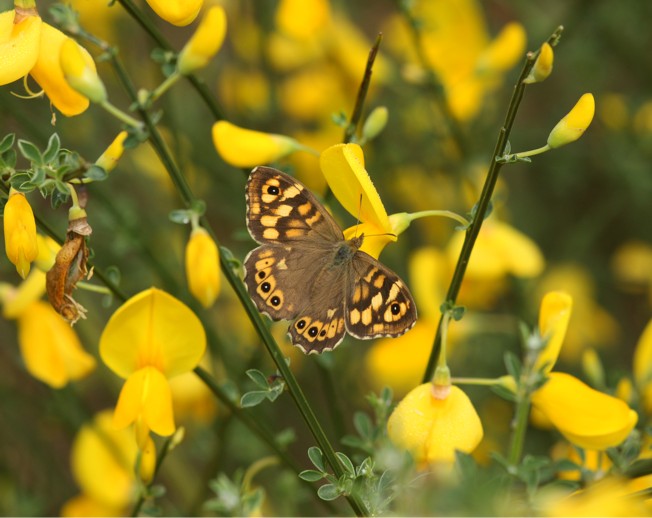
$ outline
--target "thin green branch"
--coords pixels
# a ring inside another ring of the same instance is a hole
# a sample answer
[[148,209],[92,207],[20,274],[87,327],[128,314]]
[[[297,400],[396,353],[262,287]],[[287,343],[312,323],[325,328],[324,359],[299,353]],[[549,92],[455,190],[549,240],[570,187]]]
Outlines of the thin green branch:
[[[472,251],[488,210],[496,183],[501,169],[504,164],[497,159],[505,154],[510,134],[522,99],[527,85],[523,81],[528,75],[536,60],[537,54],[530,52],[527,56],[522,70],[516,83],[508,108],[504,123],[499,132],[493,154],[490,161],[489,170],[476,209],[473,221],[467,230],[464,241],[446,297],[445,304],[455,305]],[[432,350],[423,378],[423,382],[427,382],[432,378],[441,347],[441,331],[443,315],[440,319]],[[550,37],[549,41],[556,41],[559,37],[561,27]]]

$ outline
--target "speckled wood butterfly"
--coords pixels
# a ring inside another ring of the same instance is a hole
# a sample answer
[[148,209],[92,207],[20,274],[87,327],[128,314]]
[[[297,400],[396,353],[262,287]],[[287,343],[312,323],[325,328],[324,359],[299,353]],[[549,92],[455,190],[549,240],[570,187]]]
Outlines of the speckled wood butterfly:
[[246,186],[247,226],[252,238],[261,245],[250,252],[244,262],[246,287],[258,309],[274,320],[290,319],[289,334],[292,342],[306,353],[318,353],[334,349],[342,340],[346,332],[359,339],[401,336],[415,324],[417,315],[415,303],[405,283],[393,272],[359,248],[364,240],[363,234],[348,241],[331,215],[305,186],[285,173],[269,167],[257,167],[251,172]]

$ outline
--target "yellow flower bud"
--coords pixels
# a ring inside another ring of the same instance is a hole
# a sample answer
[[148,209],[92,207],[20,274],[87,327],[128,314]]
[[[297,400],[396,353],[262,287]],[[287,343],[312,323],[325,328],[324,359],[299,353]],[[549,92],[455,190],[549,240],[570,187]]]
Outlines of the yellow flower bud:
[[155,444],[150,435],[145,439],[145,444],[140,451],[140,465],[139,474],[142,481],[146,484],[150,483],[154,476],[156,468],[156,449]]
[[12,191],[4,209],[4,222],[5,248],[8,259],[15,265],[20,276],[25,279],[30,270],[30,263],[35,260],[38,255],[38,247],[36,237],[36,225],[32,209],[23,193]]
[[539,54],[529,74],[523,81],[524,83],[529,84],[540,82],[546,79],[552,71],[554,56],[552,47],[546,41],[542,46]]
[[186,75],[206,66],[210,60],[219,50],[223,42],[226,32],[226,16],[224,10],[221,6],[213,6],[207,12],[195,32],[179,54],[177,65],[179,73]]
[[128,135],[127,131],[121,131],[100,157],[96,160],[95,165],[103,168],[107,172],[108,172],[114,169],[124,150],[124,142]]
[[418,463],[454,462],[456,449],[470,454],[480,442],[483,436],[482,424],[471,402],[464,392],[456,386],[450,386],[450,391],[445,398],[437,397],[433,390],[434,384],[426,383],[415,388],[399,403],[388,420],[388,435],[394,444],[411,452]]
[[186,273],[190,292],[206,308],[211,307],[219,294],[220,282],[219,253],[216,244],[205,229],[197,227],[192,232],[185,251]]
[[0,85],[8,84],[21,78],[28,74],[36,62],[39,52],[39,42],[41,34],[42,22],[39,16],[26,16],[17,21],[15,9],[0,13]]
[[548,138],[547,143],[550,148],[556,148],[577,140],[581,136],[592,121],[595,111],[595,102],[592,94],[586,92],[578,101],[571,111],[557,123],[551,132]]
[[274,134],[245,129],[225,121],[219,121],[213,125],[212,132],[213,141],[217,151],[226,162],[237,167],[251,167],[270,163],[300,148],[300,144],[296,140],[284,135]]
[[[30,72],[35,81],[39,84],[54,106],[66,116],[74,116],[83,112],[89,107],[89,100],[71,87],[64,77],[59,58],[62,45],[68,38],[64,33],[44,22],[41,32],[39,56],[36,63]],[[77,44],[86,64],[95,72],[95,64],[89,53],[82,47]]]
[[367,118],[362,129],[362,136],[366,141],[370,141],[383,131],[387,123],[388,117],[388,109],[384,106],[379,106],[374,109]]
[[191,23],[197,16],[203,4],[203,0],[146,0],[149,5],[156,13],[160,17],[170,23],[177,26],[185,26]]
[[94,65],[90,65],[87,58],[83,53],[80,46],[72,39],[68,38],[62,43],[59,56],[60,64],[65,79],[72,88],[95,103],[101,103],[107,100],[107,94],[103,83],[97,74]]
[[588,348],[583,351],[581,360],[583,371],[590,382],[594,386],[600,387],[605,385],[605,372],[601,361],[595,349],[593,348]]

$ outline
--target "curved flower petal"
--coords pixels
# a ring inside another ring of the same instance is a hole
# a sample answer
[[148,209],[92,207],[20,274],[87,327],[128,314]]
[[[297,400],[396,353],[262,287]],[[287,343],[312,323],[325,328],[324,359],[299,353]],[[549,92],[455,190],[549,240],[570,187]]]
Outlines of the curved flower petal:
[[102,81],[99,77],[94,63],[87,51],[82,47],[72,38],[66,38],[60,43],[59,60],[59,66],[65,80],[71,88],[83,96],[87,97],[91,101],[95,103],[101,103],[107,100],[107,93],[104,85]]
[[237,167],[250,167],[267,164],[277,160],[300,148],[299,143],[290,137],[282,135],[261,132],[242,128],[225,121],[218,121],[213,125],[212,134],[214,145],[221,157],[228,163]]
[[32,209],[24,194],[19,192],[12,192],[5,206],[3,218],[4,222],[5,250],[8,258],[15,266],[20,276],[25,279],[30,270],[30,264],[38,255],[38,247],[36,237],[36,224]]
[[98,159],[96,160],[95,165],[103,168],[107,172],[112,171],[116,166],[124,151],[124,143],[128,136],[127,131],[122,130],[115,138]]
[[195,314],[182,302],[163,291],[155,288],[151,288],[136,295],[123,304],[111,317],[101,336],[99,345],[101,358],[115,373],[124,378],[145,366],[152,366],[161,371],[167,378],[194,369],[204,353],[206,345],[205,333],[201,323]]
[[84,493],[102,505],[118,510],[125,508],[133,496],[135,482],[133,471],[136,459],[137,449],[132,435],[129,431],[116,429],[112,423],[111,410],[105,410],[95,416],[92,423],[84,425],[77,434],[72,445],[71,456],[71,468],[74,479]]
[[191,23],[197,16],[203,4],[203,0],[146,0],[148,4],[156,13],[160,17],[170,23],[177,26],[185,26]]
[[175,432],[171,393],[167,380],[158,369],[151,367],[144,367],[129,376],[122,389],[115,409],[113,421],[116,428],[123,428],[136,422],[140,417],[149,429],[162,436],[168,436]]
[[3,317],[9,319],[18,319],[22,313],[36,301],[37,301],[45,294],[46,278],[46,274],[39,270],[33,270],[28,277],[16,288],[12,287],[2,301],[3,305]]
[[539,331],[542,338],[547,339],[546,345],[539,355],[535,364],[535,369],[539,369],[545,366],[545,373],[550,372],[557,360],[565,337],[572,309],[572,298],[565,292],[556,291],[554,292],[548,292],[543,298],[541,304],[539,318]]
[[213,56],[218,52],[223,42],[226,32],[226,15],[224,9],[220,6],[213,6],[206,13],[197,29],[180,53],[177,62],[177,68],[181,74],[188,74],[198,69],[205,67]]
[[212,306],[218,296],[220,288],[220,277],[219,254],[216,244],[205,229],[197,227],[192,232],[185,251],[185,257],[186,275],[190,291],[196,299],[200,302],[205,309]]
[[579,139],[591,123],[595,112],[595,101],[592,93],[585,93],[581,97],[571,111],[558,122],[549,135],[547,143],[550,148],[556,148]]
[[365,168],[362,148],[356,144],[339,144],[330,147],[322,152],[320,158],[321,169],[333,193],[343,207],[352,215],[360,220],[386,232],[392,232],[388,216],[380,198]]
[[36,62],[39,52],[39,39],[41,34],[42,22],[39,16],[27,16],[15,24],[15,10],[0,13],[0,28],[4,30],[0,37],[0,85],[11,83],[27,75]]
[[[89,100],[72,88],[65,79],[61,67],[59,57],[63,43],[68,37],[62,32],[44,22],[41,31],[40,46],[38,58],[30,74],[41,87],[54,106],[66,116],[74,116],[83,112],[89,107]],[[78,45],[88,65],[95,70],[95,64],[89,53],[82,47]]]
[[450,392],[445,399],[439,399],[434,396],[432,383],[425,383],[412,390],[397,406],[388,420],[388,435],[394,444],[411,452],[417,462],[454,462],[456,450],[468,453],[472,452],[480,442],[483,436],[482,424],[470,400],[462,390],[455,386],[450,387]]
[[27,369],[34,377],[55,388],[59,388],[65,385],[70,381],[82,378],[95,368],[95,359],[84,350],[76,334],[64,319],[48,304],[37,300],[21,313],[18,322],[18,338],[21,351]]
[[526,33],[524,28],[520,23],[512,22],[504,26],[502,30],[483,52],[479,55],[477,67],[480,72],[503,72],[512,68],[523,56],[526,44]]
[[624,441],[635,425],[638,419],[637,413],[628,407],[623,401],[593,389],[571,375],[559,372],[549,373],[549,380],[532,395],[532,402],[571,443],[583,448],[601,450],[618,445]]

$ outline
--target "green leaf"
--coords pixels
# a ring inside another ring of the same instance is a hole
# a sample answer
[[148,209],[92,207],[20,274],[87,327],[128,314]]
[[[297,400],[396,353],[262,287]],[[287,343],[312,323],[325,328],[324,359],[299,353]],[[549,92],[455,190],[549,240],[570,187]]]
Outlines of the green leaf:
[[516,395],[508,389],[502,386],[498,385],[491,385],[491,390],[499,396],[507,401],[514,402],[516,401]]
[[329,501],[337,499],[340,495],[340,491],[335,484],[326,484],[318,488],[317,494],[322,500]]
[[29,173],[25,172],[19,172],[12,175],[9,179],[10,184],[13,188],[22,192],[20,188],[21,185],[27,182],[31,182],[31,177]]
[[11,133],[5,136],[0,142],[0,154],[3,154],[13,147],[15,140],[15,134]]
[[108,178],[108,174],[106,170],[101,167],[96,165],[92,165],[86,172],[83,177],[95,181],[102,181]]
[[354,476],[355,476],[355,470],[354,466],[352,462],[348,457],[347,455],[341,452],[336,452],[336,455],[342,464],[345,470],[349,475]]
[[507,351],[504,356],[504,361],[507,371],[514,379],[518,381],[520,377],[522,367],[519,359],[512,351]]
[[350,435],[346,435],[341,439],[341,443],[346,446],[363,450],[367,451],[370,443],[368,440],[364,440],[357,436]]
[[33,169],[30,180],[33,184],[38,186],[45,181],[46,177],[46,172],[45,167],[37,166]]
[[245,408],[253,407],[258,405],[262,402],[267,399],[268,391],[252,391],[246,393],[241,397],[240,402],[240,407]]
[[567,459],[562,459],[555,462],[554,466],[557,471],[577,471],[581,469],[579,465]]
[[178,210],[174,210],[169,213],[169,218],[173,223],[182,224],[186,225],[190,223],[191,219],[191,211],[183,209]]
[[60,141],[59,137],[57,133],[53,133],[48,141],[48,145],[45,151],[44,151],[42,159],[46,164],[51,162],[55,160],[59,154],[60,148]]
[[18,147],[22,155],[27,159],[34,164],[41,165],[43,164],[43,159],[41,153],[37,147],[33,143],[19,138],[18,143]]
[[358,411],[354,415],[353,423],[356,430],[360,436],[367,439],[372,437],[373,431],[373,424],[370,417],[366,413]]
[[322,451],[317,447],[313,446],[308,449],[308,455],[313,465],[319,470],[323,472],[326,472]]
[[269,389],[269,384],[265,375],[260,371],[256,369],[250,369],[246,371],[246,375],[259,387],[263,389]]
[[263,487],[259,487],[254,490],[244,495],[241,500],[242,515],[247,516],[251,516],[253,512],[259,509],[263,502],[265,494]]
[[314,482],[320,480],[324,478],[324,474],[322,472],[314,470],[305,470],[300,472],[298,476],[303,480],[310,482]]
[[4,167],[8,169],[13,169],[16,167],[17,159],[17,153],[15,149],[11,149],[3,154]]

